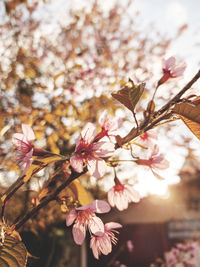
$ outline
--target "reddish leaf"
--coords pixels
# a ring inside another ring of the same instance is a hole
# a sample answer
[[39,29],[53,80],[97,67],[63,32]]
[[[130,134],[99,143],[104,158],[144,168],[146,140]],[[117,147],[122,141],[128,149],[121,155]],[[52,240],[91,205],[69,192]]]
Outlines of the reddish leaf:
[[136,86],[130,78],[129,81],[122,89],[115,93],[112,93],[112,96],[126,107],[133,112],[135,108],[135,107],[139,100],[144,90],[145,86],[145,84],[144,83],[137,85]]
[[174,108],[174,112],[179,115],[180,115],[180,117],[186,125],[199,140],[200,138],[200,107],[198,99],[197,99],[196,103],[198,104],[194,106],[195,100],[193,104],[191,103],[184,103],[176,104]]

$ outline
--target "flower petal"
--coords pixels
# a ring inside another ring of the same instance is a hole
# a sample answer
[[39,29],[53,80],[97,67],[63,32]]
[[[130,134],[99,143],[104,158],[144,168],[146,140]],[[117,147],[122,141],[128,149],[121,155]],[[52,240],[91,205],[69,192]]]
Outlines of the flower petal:
[[92,250],[93,254],[96,259],[99,259],[99,256],[100,252],[99,247],[97,243],[97,239],[94,235],[93,237],[92,235],[90,243],[90,247]]
[[95,216],[93,216],[88,222],[88,227],[91,232],[97,236],[102,236],[104,232],[104,225],[102,221],[99,217]]
[[108,222],[110,223],[106,223],[105,226],[106,231],[111,231],[109,230],[115,229],[122,228],[122,225],[118,223],[114,222]]
[[18,146],[19,146],[19,142],[22,141],[24,142],[23,137],[24,139],[24,135],[20,133],[15,133],[13,136],[12,140],[15,145]]
[[35,141],[35,135],[32,129],[29,125],[25,124],[22,124],[22,130],[24,134],[25,138],[26,136],[27,141],[32,142],[34,139]]
[[66,225],[69,226],[73,223],[77,216],[77,212],[75,210],[71,210],[69,214],[67,215],[66,220]]
[[73,168],[76,172],[81,173],[83,170],[83,161],[81,157],[77,155],[73,156],[70,158],[70,163]]
[[96,127],[91,123],[87,123],[81,132],[81,135],[85,143],[89,143],[88,144],[92,143],[92,142],[94,139],[97,133]]
[[86,232],[85,225],[81,223],[75,223],[72,230],[74,240],[76,244],[81,245],[82,245],[83,242],[85,238],[86,234]]
[[104,234],[103,236],[98,239],[99,243],[99,248],[102,253],[102,254],[107,255],[110,253],[111,253],[112,249],[112,245],[111,238],[107,235],[109,234]]
[[106,201],[102,200],[96,200],[94,201],[90,204],[88,205],[93,212],[101,213],[105,213],[109,212],[111,208],[110,207],[110,206]]
[[22,170],[23,170],[22,174],[23,176],[31,165],[33,160],[32,158],[33,152],[33,147],[28,153],[24,154],[23,158],[21,163],[19,164]]
[[173,57],[168,58],[168,59],[163,61],[163,68],[167,70],[169,70],[174,66],[176,61],[175,57],[171,56]]
[[100,158],[90,157],[88,159],[88,165],[87,163],[89,173],[94,176],[94,177],[99,178],[103,176],[106,170],[107,166],[104,160]]
[[114,187],[112,187],[108,192],[108,194],[107,195],[109,204],[113,207],[115,206],[114,197],[115,192],[114,191]]
[[110,156],[114,153],[115,149],[115,145],[113,143],[109,142],[105,142],[101,141],[103,142],[98,142],[94,144],[93,145],[92,149],[94,153],[95,153],[100,157],[106,157]]

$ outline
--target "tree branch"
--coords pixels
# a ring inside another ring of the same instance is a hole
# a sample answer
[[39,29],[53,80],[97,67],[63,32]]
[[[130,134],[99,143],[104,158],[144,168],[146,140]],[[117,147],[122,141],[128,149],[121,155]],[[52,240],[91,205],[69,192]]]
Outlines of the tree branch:
[[82,173],[79,173],[73,171],[73,169],[69,178],[63,183],[52,193],[47,196],[42,202],[27,213],[21,220],[16,223],[15,224],[15,230],[19,229],[23,224],[36,214],[39,210],[45,206],[50,202],[54,200],[56,200],[56,196],[65,188],[74,180],[81,176],[82,175],[87,172],[87,171],[86,167]]

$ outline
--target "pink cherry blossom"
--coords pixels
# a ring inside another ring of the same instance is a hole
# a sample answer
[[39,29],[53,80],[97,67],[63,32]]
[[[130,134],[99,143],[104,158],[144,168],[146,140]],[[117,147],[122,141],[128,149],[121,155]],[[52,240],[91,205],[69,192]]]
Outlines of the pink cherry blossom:
[[162,154],[159,154],[159,149],[157,145],[154,145],[154,146],[148,159],[139,159],[135,161],[137,164],[142,165],[148,166],[156,177],[160,179],[163,179],[160,175],[155,172],[155,170],[163,170],[168,168],[169,167],[169,163],[168,160],[166,160]]
[[179,265],[182,266],[195,267],[200,266],[200,260],[199,256],[200,248],[198,242],[189,241],[185,243],[179,243],[168,252],[166,252],[164,256],[166,264],[166,266],[170,267],[179,266]]
[[73,229],[72,231],[74,240],[76,244],[81,245],[85,239],[87,226],[89,230],[89,231],[97,236],[102,235],[103,235],[104,231],[104,225],[101,219],[95,215],[95,211],[97,213],[106,213],[110,211],[110,207],[108,203],[106,201],[100,200],[95,200],[95,201],[88,205],[81,207],[80,207],[75,210],[70,211],[70,212],[66,218],[66,225],[69,226],[75,221],[75,224],[73,225]]
[[132,240],[127,240],[126,245],[128,249],[129,252],[132,253],[134,248],[134,246]]
[[145,165],[151,168],[152,169],[157,169],[161,170],[165,169],[169,167],[169,163],[164,157],[162,154],[159,154],[159,149],[157,145],[154,145],[154,146],[149,157],[149,159],[140,159],[136,160],[136,163],[140,165]]
[[106,164],[102,157],[108,157],[112,155],[114,151],[114,144],[110,142],[94,142],[95,140],[96,134],[97,136],[96,127],[91,123],[87,123],[85,127],[83,129],[81,133],[81,137],[78,138],[76,147],[75,151],[75,155],[71,157],[70,161],[71,165],[75,171],[79,173],[83,171],[84,164],[86,164],[88,169],[89,173],[97,178],[99,178],[103,176],[106,170]]
[[140,196],[138,192],[129,185],[120,183],[118,179],[118,182],[109,190],[108,195],[108,201],[111,206],[114,207],[116,206],[117,209],[121,211],[127,209],[130,202],[139,202],[140,198]]
[[[97,135],[96,140],[98,140],[104,137],[105,136],[110,137],[108,138],[113,137],[117,135],[117,130],[121,127],[122,123],[122,120],[119,118],[115,118],[117,117],[112,118],[108,115],[107,111],[104,111],[101,115],[99,119],[99,122],[101,126],[101,132]],[[110,140],[112,140],[111,138]]]
[[186,63],[184,62],[177,65],[176,66],[176,61],[175,57],[171,57],[166,60],[163,60],[163,77],[160,79],[159,84],[159,85],[165,82],[170,78],[174,78],[182,76],[186,68]]
[[148,147],[153,146],[153,144],[152,139],[156,140],[157,139],[157,135],[155,131],[153,130],[149,130],[151,131],[146,132],[139,136],[138,141],[142,143],[143,144]]
[[104,231],[103,235],[100,236],[94,235],[91,236],[90,247],[92,250],[93,254],[96,259],[99,259],[99,256],[102,252],[102,254],[107,255],[112,251],[112,243],[115,244],[117,243],[117,239],[114,234],[114,232],[117,233],[119,232],[113,229],[117,229],[122,227],[122,225],[121,224],[113,222],[111,222],[105,224]]
[[23,172],[22,176],[23,175],[24,175],[27,170],[32,163],[32,158],[34,150],[34,147],[32,143],[35,139],[35,136],[33,131],[29,125],[23,124],[22,123],[22,128],[23,134],[19,133],[14,134],[13,138],[13,142],[17,148],[17,149],[19,152],[16,159],[20,161],[20,167],[22,168]]

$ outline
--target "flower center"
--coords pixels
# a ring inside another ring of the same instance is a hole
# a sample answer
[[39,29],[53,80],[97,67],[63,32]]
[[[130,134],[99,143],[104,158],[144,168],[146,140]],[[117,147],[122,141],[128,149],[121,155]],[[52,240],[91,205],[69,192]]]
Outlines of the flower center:
[[114,190],[118,192],[125,190],[124,189],[124,185],[122,184],[118,184],[114,186]]

